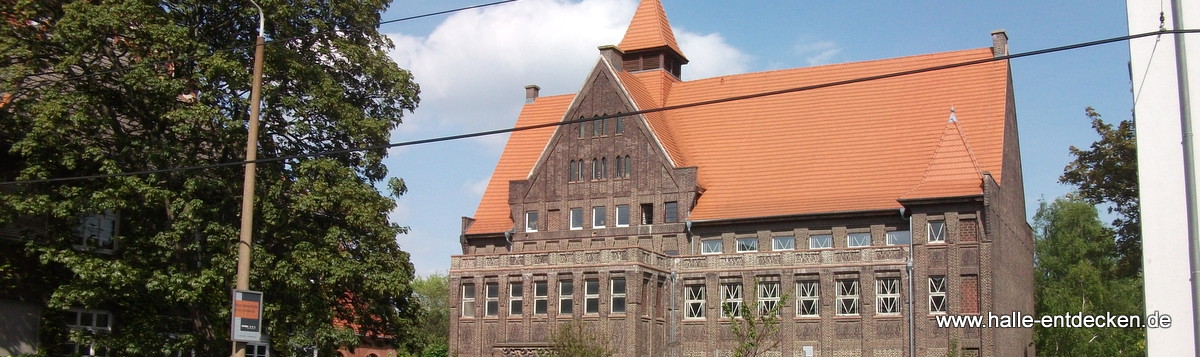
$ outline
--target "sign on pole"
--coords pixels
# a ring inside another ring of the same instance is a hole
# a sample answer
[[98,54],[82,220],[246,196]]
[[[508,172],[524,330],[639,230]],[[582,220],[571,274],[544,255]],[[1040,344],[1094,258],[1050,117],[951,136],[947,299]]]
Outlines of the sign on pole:
[[262,333],[262,292],[235,289],[233,292],[232,335],[232,340],[238,342],[257,342],[261,341]]

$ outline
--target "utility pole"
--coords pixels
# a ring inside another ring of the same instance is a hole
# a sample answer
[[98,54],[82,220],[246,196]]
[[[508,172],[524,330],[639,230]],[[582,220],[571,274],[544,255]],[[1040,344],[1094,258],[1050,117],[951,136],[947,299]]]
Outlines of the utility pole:
[[[249,290],[249,276],[251,253],[251,236],[253,228],[255,184],[256,173],[257,145],[258,127],[261,103],[261,89],[263,60],[265,19],[262,9],[254,1],[249,0],[258,10],[260,19],[255,49],[251,95],[251,101],[246,152],[246,160],[244,178],[244,186],[241,212],[240,241],[238,245],[238,255],[236,285],[236,290]],[[232,357],[245,357],[246,342],[240,342],[234,341]],[[232,331],[238,326],[231,326]]]

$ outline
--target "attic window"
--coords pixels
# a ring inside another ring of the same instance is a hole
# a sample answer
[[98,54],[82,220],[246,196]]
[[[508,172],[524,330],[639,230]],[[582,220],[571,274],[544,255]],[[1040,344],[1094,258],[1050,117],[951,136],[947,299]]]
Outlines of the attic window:
[[677,202],[666,202],[664,205],[664,223],[671,223],[678,222],[678,217]]

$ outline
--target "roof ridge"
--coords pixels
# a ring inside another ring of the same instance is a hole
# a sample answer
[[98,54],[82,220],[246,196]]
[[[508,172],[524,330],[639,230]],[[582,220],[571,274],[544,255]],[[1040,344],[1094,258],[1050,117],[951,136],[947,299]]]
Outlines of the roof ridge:
[[873,63],[894,63],[899,60],[915,60],[923,58],[961,54],[965,54],[978,51],[986,51],[990,54],[992,50],[988,47],[920,54],[891,58],[876,59],[848,62],[833,63],[811,66],[774,69],[755,72],[750,72],[730,74],[712,77],[701,78],[690,80],[681,80],[677,83],[688,85],[706,81],[727,79],[739,77],[749,77],[757,75],[765,75],[776,74],[786,72],[811,71],[820,68],[828,69],[832,67],[854,66],[865,65]]
[[950,120],[953,122],[953,126],[956,128],[964,147],[970,158],[976,173],[980,173],[979,177],[982,178],[981,172],[983,171],[980,166],[966,135],[964,130],[958,123],[954,107],[951,107],[951,116]]

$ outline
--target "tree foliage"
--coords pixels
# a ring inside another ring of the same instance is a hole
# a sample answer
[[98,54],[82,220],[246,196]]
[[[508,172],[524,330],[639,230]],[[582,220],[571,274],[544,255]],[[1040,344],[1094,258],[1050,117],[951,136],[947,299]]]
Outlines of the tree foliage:
[[1118,268],[1122,275],[1131,277],[1139,274],[1142,264],[1136,135],[1133,120],[1123,120],[1115,126],[1104,122],[1101,115],[1089,106],[1084,111],[1100,138],[1087,149],[1082,149],[1072,146],[1069,151],[1075,158],[1065,169],[1059,181],[1077,186],[1079,195],[1088,202],[1098,205],[1108,205],[1108,212],[1117,214],[1111,225],[1116,228],[1117,244],[1115,248],[1119,255]]
[[[750,357],[763,356],[777,349],[781,342],[780,335],[780,310],[787,302],[789,295],[785,293],[774,306],[759,305],[755,308],[751,308],[748,304],[738,304],[735,308],[734,304],[722,304],[721,308],[725,316],[738,316],[730,320],[730,328],[737,344],[732,352],[734,357]],[[758,291],[759,284],[756,282],[749,287],[749,291]]]
[[[1040,315],[1082,314],[1087,315],[1141,315],[1142,279],[1126,277],[1119,271],[1113,231],[1100,221],[1095,207],[1081,198],[1070,196],[1050,203],[1042,202],[1034,220],[1036,243],[1035,271],[1036,309]],[[1048,328],[1036,326],[1034,337],[1039,355],[1056,356],[1128,356],[1145,355],[1145,330],[1133,328]]]
[[614,355],[616,351],[610,346],[605,334],[596,332],[587,324],[578,320],[571,320],[560,324],[550,338],[550,356],[557,357],[609,357]]
[[450,315],[449,296],[449,284],[448,275],[441,273],[435,273],[415,279],[412,284],[414,295],[421,307],[421,313],[418,319],[415,339],[420,341],[423,345],[421,354],[428,357],[431,352],[445,351],[448,344]]
[[[380,149],[309,158],[311,153],[385,144],[405,111],[416,109],[418,88],[409,74],[386,56],[392,43],[374,28],[388,0],[329,2],[262,0],[268,39],[276,41],[266,46],[259,158],[296,156],[290,160],[258,164],[251,289],[265,292],[265,319],[275,352],[290,356],[313,346],[329,354],[339,345],[355,345],[358,338],[348,325],[375,336],[408,336],[417,307],[411,296],[412,265],[394,241],[406,229],[386,219],[395,202],[373,186],[388,178]],[[164,169],[238,161],[244,159],[253,45],[259,16],[250,1],[14,0],[0,9],[6,22],[0,32],[0,182]],[[23,229],[19,253],[0,256],[0,269],[6,286],[45,285],[45,303],[53,309],[82,308],[113,310],[118,328],[104,342],[119,354],[152,355],[193,349],[198,356],[228,356],[230,293],[234,281],[243,167],[228,167],[4,187],[0,192],[0,228],[31,217],[39,222],[36,229]],[[109,212],[119,216],[119,234],[111,253],[75,249],[81,243],[74,230],[83,216]],[[30,283],[32,277],[11,273],[31,263],[40,271],[64,270],[63,278]],[[393,180],[390,192],[404,192],[402,181]]]

